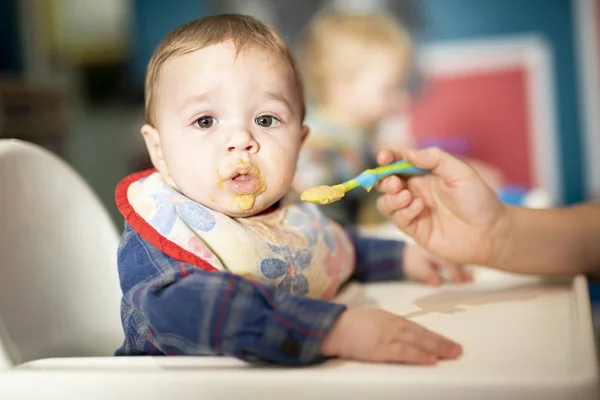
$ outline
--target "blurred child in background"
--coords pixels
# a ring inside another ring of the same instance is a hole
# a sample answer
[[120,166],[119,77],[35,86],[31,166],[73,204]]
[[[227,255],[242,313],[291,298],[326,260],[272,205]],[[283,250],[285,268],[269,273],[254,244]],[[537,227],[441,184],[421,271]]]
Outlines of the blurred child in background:
[[[311,129],[300,156],[294,184],[296,189],[300,191],[312,186],[337,184],[356,176],[365,169],[375,165],[375,132],[382,121],[403,109],[406,97],[404,82],[408,73],[412,49],[409,35],[394,18],[385,14],[347,13],[339,11],[330,11],[316,16],[308,26],[300,45],[301,61],[309,102],[306,124]],[[342,201],[321,208],[327,215],[345,225],[354,225],[360,222],[360,213],[368,198],[364,191],[353,191]]]

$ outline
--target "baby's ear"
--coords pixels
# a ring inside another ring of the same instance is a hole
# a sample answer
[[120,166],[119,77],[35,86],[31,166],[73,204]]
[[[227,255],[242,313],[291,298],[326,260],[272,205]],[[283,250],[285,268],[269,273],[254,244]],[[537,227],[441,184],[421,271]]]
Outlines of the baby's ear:
[[310,132],[310,128],[308,126],[304,125],[302,127],[302,138],[301,140],[303,144],[304,142],[308,136],[308,135]]
[[168,169],[165,162],[159,133],[154,127],[148,124],[144,124],[141,129],[141,133],[143,137],[150,157],[153,165],[162,175],[169,176]]

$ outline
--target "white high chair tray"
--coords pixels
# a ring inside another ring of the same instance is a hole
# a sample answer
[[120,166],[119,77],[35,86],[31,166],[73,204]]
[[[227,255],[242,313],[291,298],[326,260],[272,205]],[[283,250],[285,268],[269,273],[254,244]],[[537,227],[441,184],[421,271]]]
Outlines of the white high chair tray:
[[365,399],[598,399],[598,373],[586,279],[582,277],[546,280],[517,276],[477,268],[475,284],[434,288],[407,282],[350,286],[339,298],[351,307],[376,306],[405,316],[464,345],[464,355],[457,361],[445,361],[434,367],[369,364],[334,360],[319,366],[304,368],[253,367],[234,359],[213,357],[157,357],[50,359],[33,361],[0,373],[0,398],[126,399],[239,399]]

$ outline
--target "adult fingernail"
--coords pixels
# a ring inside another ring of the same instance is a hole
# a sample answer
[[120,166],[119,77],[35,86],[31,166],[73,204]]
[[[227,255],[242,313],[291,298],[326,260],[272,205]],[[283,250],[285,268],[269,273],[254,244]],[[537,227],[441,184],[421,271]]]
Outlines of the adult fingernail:
[[455,344],[451,350],[451,356],[454,357],[458,357],[462,352],[462,346]]

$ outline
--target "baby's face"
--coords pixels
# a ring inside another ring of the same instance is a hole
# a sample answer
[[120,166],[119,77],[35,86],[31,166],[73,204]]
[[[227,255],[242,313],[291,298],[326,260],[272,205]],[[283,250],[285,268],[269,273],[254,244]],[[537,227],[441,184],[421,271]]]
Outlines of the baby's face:
[[234,217],[248,216],[261,212],[283,197],[289,191],[295,171],[298,154],[307,130],[302,124],[300,98],[292,69],[286,62],[262,50],[249,48],[237,54],[233,43],[226,42],[168,60],[162,67],[156,93],[155,113],[156,127],[144,126],[142,130],[154,164],[164,177],[172,180],[177,189],[188,197],[212,209]]

